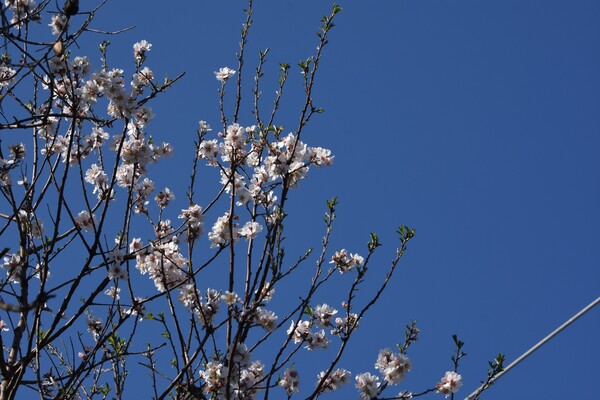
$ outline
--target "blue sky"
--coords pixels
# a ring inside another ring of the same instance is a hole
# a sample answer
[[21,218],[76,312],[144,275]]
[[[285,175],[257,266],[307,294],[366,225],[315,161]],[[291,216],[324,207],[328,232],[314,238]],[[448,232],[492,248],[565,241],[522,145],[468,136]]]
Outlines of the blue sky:
[[[290,254],[318,245],[325,200],[338,195],[340,202],[334,245],[363,253],[369,231],[377,232],[385,246],[376,260],[385,268],[396,250],[395,229],[402,223],[418,230],[398,274],[374,312],[365,320],[344,365],[353,372],[372,371],[378,349],[402,341],[404,325],[416,318],[423,334],[412,350],[413,370],[399,389],[418,391],[434,384],[451,365],[452,333],[465,340],[467,356],[463,361],[463,398],[484,378],[488,360],[501,351],[511,361],[600,294],[598,260],[600,213],[600,156],[600,53],[598,49],[600,3],[593,1],[371,1],[340,2],[343,9],[325,52],[314,98],[326,111],[312,122],[305,138],[310,145],[329,147],[337,155],[333,167],[312,172],[290,202]],[[154,103],[153,135],[173,142],[178,157],[167,161],[170,169],[156,181],[173,182],[173,176],[181,176],[180,196],[182,200],[193,141],[199,118],[218,126],[217,83],[212,72],[223,66],[234,67],[244,2],[187,2],[173,7],[162,2],[112,1],[98,16],[94,27],[109,30],[135,24],[136,29],[111,39],[110,53],[116,65],[130,58],[132,43],[144,38],[154,45],[147,61],[157,76],[187,74],[173,89]],[[600,309],[595,309],[499,381],[484,399],[589,398],[597,397]],[[259,49],[271,48],[266,74],[274,75],[278,62],[295,63],[313,53],[319,19],[331,6],[323,1],[257,0],[249,45],[246,78],[254,67]],[[281,122],[292,130],[296,124],[300,98],[290,89]],[[80,52],[90,55],[101,38],[89,35]],[[276,90],[272,78],[265,80],[265,97]],[[250,124],[253,120],[247,104],[240,122]],[[297,67],[291,83],[300,83]]]

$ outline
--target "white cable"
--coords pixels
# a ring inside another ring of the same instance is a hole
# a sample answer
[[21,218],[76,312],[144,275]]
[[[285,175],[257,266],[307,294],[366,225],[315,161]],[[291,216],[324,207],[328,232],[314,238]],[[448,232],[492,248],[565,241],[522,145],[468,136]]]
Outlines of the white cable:
[[466,400],[470,400],[480,393],[484,387],[492,384],[511,369],[530,355],[555,336],[595,306],[600,303],[600,296],[598,298],[585,307],[556,329],[516,359],[501,372],[496,375],[488,382],[483,384],[472,393],[464,399]]

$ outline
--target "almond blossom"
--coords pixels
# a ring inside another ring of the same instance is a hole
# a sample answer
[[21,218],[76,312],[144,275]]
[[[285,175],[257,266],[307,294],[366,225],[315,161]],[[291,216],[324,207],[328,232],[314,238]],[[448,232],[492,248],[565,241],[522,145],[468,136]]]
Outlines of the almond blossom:
[[214,72],[215,74],[216,79],[223,83],[225,82],[237,72],[227,67],[223,67],[218,70]]
[[444,397],[448,397],[452,394],[457,393],[459,389],[462,385],[462,376],[454,371],[447,371],[440,381],[436,386],[437,392],[446,396]]

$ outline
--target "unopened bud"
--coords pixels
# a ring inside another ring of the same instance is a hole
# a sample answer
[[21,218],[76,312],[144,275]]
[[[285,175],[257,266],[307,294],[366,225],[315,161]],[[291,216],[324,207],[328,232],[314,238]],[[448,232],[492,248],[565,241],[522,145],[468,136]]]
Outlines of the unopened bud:
[[66,0],[65,4],[64,5],[64,12],[67,17],[71,17],[79,12],[79,1],[77,0]]
[[56,56],[60,56],[63,54],[64,48],[62,41],[59,38],[55,43],[53,47],[54,52]]

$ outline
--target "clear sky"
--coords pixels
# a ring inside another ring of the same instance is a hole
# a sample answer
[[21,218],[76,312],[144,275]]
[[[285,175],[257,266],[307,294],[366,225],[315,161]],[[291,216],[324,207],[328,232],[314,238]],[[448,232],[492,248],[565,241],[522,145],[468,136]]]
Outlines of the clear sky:
[[[374,312],[365,321],[343,365],[355,373],[373,370],[377,351],[403,340],[403,326],[416,318],[423,335],[411,351],[413,370],[401,386],[386,393],[393,396],[401,389],[418,391],[434,385],[451,366],[452,333],[466,341],[461,399],[484,379],[488,361],[501,351],[511,361],[600,294],[600,272],[598,263],[600,212],[600,46],[600,2],[595,1],[373,0],[339,2],[343,9],[325,52],[314,99],[326,111],[312,122],[304,139],[311,145],[331,148],[336,155],[333,167],[312,172],[290,202],[289,253],[300,255],[308,246],[318,246],[325,200],[338,195],[340,202],[334,245],[363,253],[369,232],[376,231],[385,245],[376,261],[387,267],[396,247],[394,230],[402,223],[418,230],[397,275]],[[170,169],[162,176],[183,200],[194,137],[199,118],[219,126],[217,87],[213,72],[223,66],[234,67],[245,1],[111,1],[95,20],[95,28],[110,30],[135,24],[136,30],[111,38],[115,64],[131,57],[131,44],[143,38],[154,44],[147,61],[157,76],[187,73],[183,80],[154,104],[155,118],[149,131],[174,143],[177,157],[164,162]],[[483,398],[487,399],[585,399],[598,398],[600,307],[588,314],[503,378]],[[254,67],[259,49],[271,48],[266,75],[275,73],[278,61],[295,64],[313,53],[320,18],[332,5],[323,1],[257,0],[249,45],[246,78]],[[291,89],[281,124],[295,128],[299,100]],[[89,35],[80,52],[91,56],[92,50],[102,38]],[[246,104],[240,123],[251,124],[253,119]],[[330,398],[354,398],[354,388]],[[304,383],[311,386],[314,377],[306,376]],[[298,68],[291,73],[298,84]],[[171,183],[181,176],[181,186]]]

